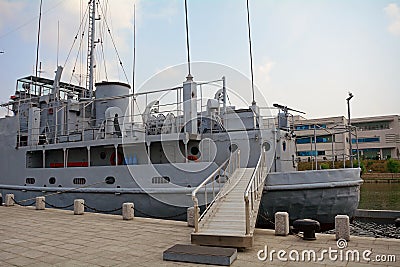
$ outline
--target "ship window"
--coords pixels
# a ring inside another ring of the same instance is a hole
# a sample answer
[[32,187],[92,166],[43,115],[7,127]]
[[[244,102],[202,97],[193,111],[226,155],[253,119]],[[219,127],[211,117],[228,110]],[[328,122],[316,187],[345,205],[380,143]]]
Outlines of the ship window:
[[115,178],[111,176],[109,176],[105,178],[106,185],[107,184],[114,184],[115,182]]
[[73,184],[81,185],[86,184],[86,179],[84,178],[74,178],[73,180]]
[[101,153],[100,151],[100,157],[101,159],[105,159],[106,157],[106,152],[102,151]]
[[271,147],[270,143],[269,142],[265,142],[264,141],[263,146],[265,149],[265,151],[269,151]]
[[54,177],[50,177],[49,180],[50,185],[51,184],[55,184],[56,182],[56,178]]
[[29,177],[30,178],[26,178],[26,184],[35,184],[35,178]]
[[191,147],[190,151],[192,155],[197,155],[199,152],[199,148],[195,146]]
[[170,178],[167,176],[160,176],[156,177],[153,177],[152,179],[152,183],[155,184],[163,184],[168,183],[170,182]]

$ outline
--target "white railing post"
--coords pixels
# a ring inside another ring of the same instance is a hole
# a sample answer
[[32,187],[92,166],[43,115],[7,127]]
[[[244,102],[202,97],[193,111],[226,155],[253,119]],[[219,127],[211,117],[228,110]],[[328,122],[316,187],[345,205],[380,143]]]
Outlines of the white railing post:
[[250,212],[249,203],[249,199],[245,197],[245,209],[246,225],[246,233],[244,234],[249,235],[250,233]]
[[197,198],[195,198],[193,199],[194,203],[194,219],[195,233],[199,232],[198,231],[199,215],[199,211],[198,202]]

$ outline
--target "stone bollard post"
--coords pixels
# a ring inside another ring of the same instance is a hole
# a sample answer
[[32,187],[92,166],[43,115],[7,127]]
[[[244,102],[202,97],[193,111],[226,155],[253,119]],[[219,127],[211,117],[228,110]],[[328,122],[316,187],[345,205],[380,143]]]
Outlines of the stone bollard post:
[[289,214],[286,212],[276,212],[275,215],[275,235],[280,236],[287,236],[289,233]]
[[14,194],[6,194],[5,202],[5,206],[9,207],[10,206],[14,206]]
[[[188,227],[194,227],[195,225],[195,208],[193,207],[189,207],[187,210],[187,223]],[[197,217],[200,217],[200,215],[198,214],[199,216]]]
[[83,215],[84,213],[84,199],[75,199],[74,202],[74,215]]
[[350,239],[350,228],[349,217],[346,215],[337,215],[335,218],[335,224],[336,240],[343,239],[344,239],[347,241],[351,240]]
[[134,203],[123,203],[122,210],[123,221],[124,220],[132,220],[134,217]]
[[45,197],[43,196],[38,196],[40,197],[36,197],[36,210],[45,210]]

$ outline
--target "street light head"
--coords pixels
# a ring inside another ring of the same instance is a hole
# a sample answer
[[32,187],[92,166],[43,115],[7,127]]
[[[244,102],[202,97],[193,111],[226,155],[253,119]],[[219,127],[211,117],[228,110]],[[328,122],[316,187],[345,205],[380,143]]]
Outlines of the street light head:
[[349,96],[346,100],[348,101],[352,99],[354,96],[351,92],[348,92]]

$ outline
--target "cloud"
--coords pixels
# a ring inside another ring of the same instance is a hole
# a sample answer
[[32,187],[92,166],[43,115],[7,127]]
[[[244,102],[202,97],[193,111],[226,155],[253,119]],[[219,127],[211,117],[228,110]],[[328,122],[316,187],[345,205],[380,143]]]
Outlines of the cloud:
[[269,82],[271,78],[270,74],[275,64],[276,63],[272,61],[268,61],[263,64],[256,67],[256,75],[257,79],[261,82],[260,84]]
[[20,11],[23,7],[23,3],[19,2],[3,0],[0,0],[0,31],[1,29],[2,31],[5,26],[7,21],[11,20],[15,20],[18,18],[15,18],[15,14],[19,13]]
[[390,24],[388,27],[388,31],[393,34],[396,35],[400,35],[400,8],[395,3],[391,3],[384,8],[384,10],[386,14],[390,20]]

